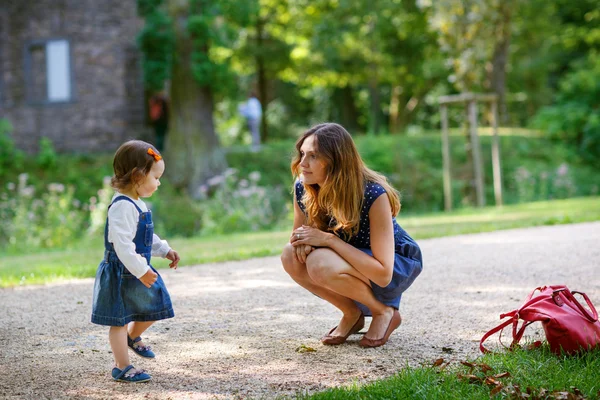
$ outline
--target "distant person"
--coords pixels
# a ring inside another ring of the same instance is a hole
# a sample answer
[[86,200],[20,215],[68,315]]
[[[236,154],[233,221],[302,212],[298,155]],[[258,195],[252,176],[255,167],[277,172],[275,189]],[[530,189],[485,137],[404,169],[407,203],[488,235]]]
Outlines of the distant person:
[[386,343],[392,333],[402,322],[398,311],[402,294],[422,271],[422,256],[419,246],[396,222],[395,216],[400,210],[399,196],[382,175],[369,169],[362,160],[349,133],[339,124],[325,123],[314,126],[303,134],[296,143],[296,155],[290,166],[295,179],[294,220],[290,243],[285,246],[281,258],[284,269],[299,285],[336,307],[343,313],[341,321],[320,340],[324,345],[340,345],[352,334],[358,333],[365,325],[365,316],[373,316],[368,330],[359,342],[361,347],[377,347]]
[[155,135],[156,147],[161,153],[164,149],[165,138],[168,132],[169,118],[169,107],[167,98],[164,92],[162,91],[149,98],[149,109],[150,119],[154,129]]
[[94,286],[91,323],[109,326],[109,340],[115,363],[112,373],[113,380],[124,382],[147,382],[152,377],[143,370],[134,369],[129,360],[128,347],[141,357],[155,358],[154,351],[142,342],[141,334],[157,320],[172,318],[174,314],[169,294],[160,275],[150,264],[151,256],[158,256],[171,260],[170,267],[176,269],[181,257],[153,232],[152,215],[141,198],[150,197],[158,188],[165,166],[159,151],[152,145],[135,139],[122,144],[114,156],[113,166],[114,174],[110,183],[116,191],[109,206],[104,238],[105,248],[104,257],[97,270]]
[[256,150],[260,147],[261,138],[260,137],[260,126],[262,114],[262,107],[260,101],[257,99],[255,91],[251,93],[248,99],[245,103],[240,104],[238,108],[240,113],[245,117],[248,128],[251,134],[252,144],[252,148]]

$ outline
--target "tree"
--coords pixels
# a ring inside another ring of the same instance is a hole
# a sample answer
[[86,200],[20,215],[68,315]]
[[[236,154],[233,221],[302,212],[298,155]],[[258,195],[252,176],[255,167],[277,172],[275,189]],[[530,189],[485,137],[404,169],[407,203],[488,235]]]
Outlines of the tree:
[[[383,129],[382,117],[389,113],[391,130],[397,130],[408,123],[411,115],[427,93],[434,86],[441,68],[432,67],[437,63],[441,66],[441,60],[433,50],[436,44],[435,33],[428,29],[427,18],[428,8],[418,6],[414,0],[377,2],[366,0],[345,1],[323,0],[297,0],[291,3],[290,10],[297,34],[293,39],[295,47],[291,54],[295,64],[293,73],[287,74],[287,78],[305,87],[327,87],[331,94],[331,115],[350,128],[368,125],[368,131],[376,133]],[[368,117],[361,117],[358,111],[362,108]],[[361,101],[364,96],[368,101]]]
[[178,188],[185,189],[194,197],[200,196],[200,188],[209,178],[222,172],[226,166],[225,157],[220,149],[213,118],[216,95],[225,91],[233,80],[228,67],[230,55],[225,49],[233,41],[238,27],[245,24],[251,3],[229,0],[138,0],[138,12],[145,20],[145,26],[139,36],[139,44],[144,57],[143,65],[145,83],[149,89],[156,90],[162,88],[166,80],[170,79],[170,125],[166,143],[166,157],[169,166],[166,171],[170,181]]
[[261,143],[269,140],[269,128],[267,122],[269,103],[273,97],[273,83],[279,72],[288,67],[290,63],[289,59],[290,47],[278,36],[282,32],[288,32],[285,27],[289,21],[289,14],[287,10],[287,0],[248,0],[253,2],[252,12],[248,15],[249,23],[240,30],[234,57],[235,61],[233,69],[240,77],[253,76],[253,82],[249,84],[255,89],[263,109],[261,128]]

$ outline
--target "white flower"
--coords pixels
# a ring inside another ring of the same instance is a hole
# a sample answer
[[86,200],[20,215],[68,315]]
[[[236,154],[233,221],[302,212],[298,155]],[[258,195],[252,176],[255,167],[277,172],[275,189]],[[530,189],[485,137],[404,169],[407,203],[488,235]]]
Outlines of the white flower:
[[249,177],[250,180],[254,182],[258,182],[260,180],[261,176],[261,175],[259,171],[254,171],[250,173],[248,177]]
[[221,175],[217,175],[207,180],[207,184],[211,186],[219,185],[225,181],[225,177]]
[[567,174],[568,172],[568,166],[566,163],[562,163],[557,170],[558,177],[559,176],[563,176]]

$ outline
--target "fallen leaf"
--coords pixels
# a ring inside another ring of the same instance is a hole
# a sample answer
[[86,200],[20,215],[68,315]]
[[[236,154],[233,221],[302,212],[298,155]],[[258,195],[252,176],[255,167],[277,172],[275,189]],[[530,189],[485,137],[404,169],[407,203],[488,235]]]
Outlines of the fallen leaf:
[[316,349],[312,348],[303,344],[296,349],[296,352],[300,353],[315,352],[316,352]]
[[440,358],[434,361],[432,366],[435,367],[437,367],[441,365],[442,363],[443,365],[444,359],[442,358]]
[[469,381],[469,383],[482,382],[483,379],[474,375],[470,374],[466,375],[459,374],[456,376],[460,379],[465,379]]
[[494,378],[489,376],[485,378],[484,383],[487,385],[493,385],[495,386],[501,383]]
[[503,385],[501,384],[499,384],[490,391],[490,396],[494,396],[500,392],[503,388]]
[[489,365],[483,364],[479,364],[480,369],[481,367],[482,372],[487,373],[488,371],[492,371],[492,369]]

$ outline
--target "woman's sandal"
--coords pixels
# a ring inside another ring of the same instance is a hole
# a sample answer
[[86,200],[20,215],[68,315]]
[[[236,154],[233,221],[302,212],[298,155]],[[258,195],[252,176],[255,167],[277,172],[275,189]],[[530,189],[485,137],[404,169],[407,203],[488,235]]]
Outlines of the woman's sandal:
[[399,327],[402,320],[398,310],[394,310],[394,312],[385,333],[383,337],[379,339],[370,339],[365,336],[358,342],[361,347],[378,347],[384,345],[388,340],[393,331]]
[[[146,382],[151,380],[151,376],[143,370],[135,370],[133,365],[129,365],[122,370],[116,367],[113,368],[112,372],[112,376],[115,381],[129,383],[139,383]],[[133,368],[135,372],[128,372],[132,370]]]
[[128,334],[127,341],[128,339],[128,347],[129,347],[137,354],[142,357],[149,358],[154,358],[156,354],[152,351],[150,346],[145,346],[137,344],[137,343],[141,341],[142,339],[139,335],[136,339],[131,339]]
[[337,327],[337,326],[330,330],[328,334],[321,338],[321,342],[326,345],[336,345],[343,344],[347,339],[351,335],[359,332],[364,326],[365,322],[365,318],[362,312],[361,313],[358,320],[352,327],[346,336],[332,336],[331,334]]

